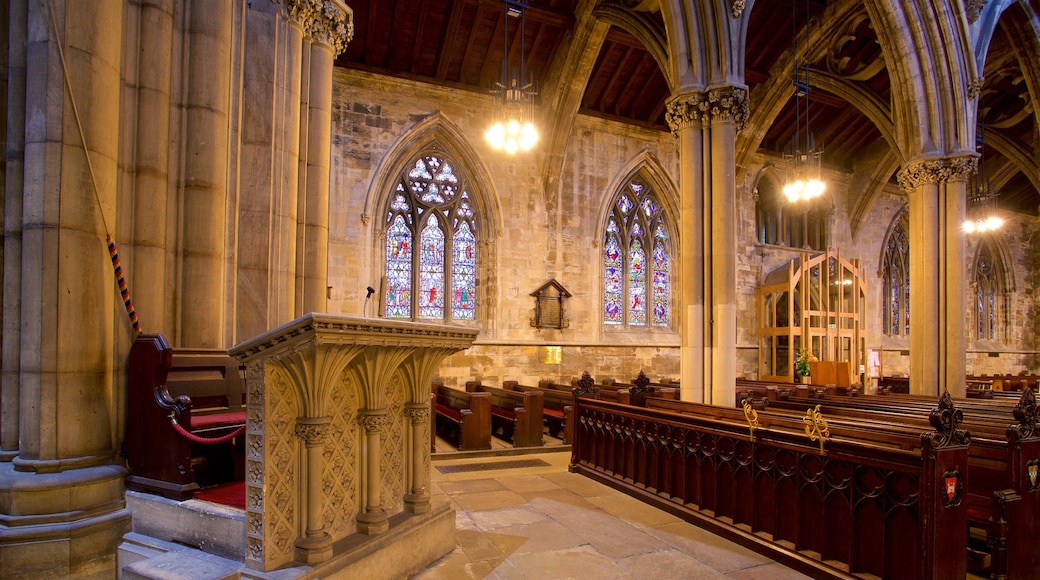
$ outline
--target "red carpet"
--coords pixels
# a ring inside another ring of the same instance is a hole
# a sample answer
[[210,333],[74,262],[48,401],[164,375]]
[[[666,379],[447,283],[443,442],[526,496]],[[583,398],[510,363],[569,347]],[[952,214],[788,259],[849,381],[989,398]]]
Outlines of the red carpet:
[[244,510],[245,508],[245,488],[244,481],[235,481],[200,490],[194,493],[194,498]]

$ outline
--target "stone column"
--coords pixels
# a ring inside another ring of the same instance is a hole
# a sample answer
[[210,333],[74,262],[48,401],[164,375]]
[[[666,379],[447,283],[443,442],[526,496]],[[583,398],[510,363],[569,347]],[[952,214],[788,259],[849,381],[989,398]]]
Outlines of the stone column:
[[24,179],[21,192],[21,271],[15,282],[19,283],[18,455],[0,465],[0,559],[5,577],[115,577],[116,546],[131,520],[122,495],[126,470],[116,455],[113,364],[114,324],[118,297],[104,236],[114,228],[118,167],[123,7],[121,0],[56,1],[17,3],[13,15],[25,8],[25,66],[24,104]]
[[736,341],[736,238],[731,226],[735,221],[735,136],[749,116],[746,89],[739,87],[722,87],[704,92],[679,95],[669,100],[667,119],[679,143],[680,170],[681,278],[680,293],[681,325],[681,395],[684,400],[705,401],[717,404],[732,404],[735,388]]
[[913,394],[939,395],[948,390],[953,397],[965,397],[965,267],[965,235],[962,229],[965,213],[965,198],[967,181],[977,164],[977,157],[965,156],[919,161],[909,164],[898,175],[900,187],[909,194],[910,274],[911,285],[910,306],[910,387]]
[[324,312],[327,308],[327,286],[329,186],[331,136],[331,114],[333,63],[337,55],[344,51],[352,36],[352,11],[338,2],[325,1],[323,10],[313,16],[307,29],[312,43],[305,51],[309,56],[306,61],[309,66],[305,74],[308,80],[306,122],[300,131],[305,137],[306,166],[305,175],[301,176],[302,208],[299,217],[300,240],[301,246],[298,250],[298,266],[302,296],[297,299],[303,304],[297,315],[309,312]]
[[168,295],[166,258],[168,250],[167,227],[171,99],[170,91],[173,44],[173,0],[155,0],[140,3],[140,48],[136,71],[138,76],[134,170],[133,236],[132,247],[133,267],[129,269],[129,281],[135,303],[135,308],[143,323],[152,331],[175,328],[172,322],[171,299]]
[[311,3],[292,0],[252,2],[246,12],[246,28],[253,31],[247,35],[243,65],[244,101],[241,128],[241,177],[236,274],[238,283],[236,294],[236,336],[242,339],[257,335],[292,319],[295,308],[296,216],[299,201],[300,89],[304,27],[312,10]]
[[2,361],[0,365],[0,461],[10,461],[18,452],[20,359],[21,345],[21,319],[22,211],[23,177],[25,146],[26,96],[26,38],[28,11],[27,0],[11,0],[9,4],[8,21],[7,105],[6,164],[3,217],[3,280]]
[[190,10],[188,60],[186,75],[185,132],[183,175],[182,234],[181,238],[180,331],[176,344],[207,349],[224,347],[224,268],[227,227],[226,207],[229,135],[230,62],[232,30],[232,8],[229,2],[192,2]]
[[427,483],[427,464],[426,459],[428,455],[430,439],[434,434],[429,433],[431,408],[429,403],[410,403],[405,406],[405,415],[410,420],[411,434],[411,453],[409,469],[410,481],[410,492],[404,495],[405,510],[412,513],[427,513],[430,509],[430,495]]
[[322,516],[324,501],[322,486],[324,468],[323,449],[328,433],[330,417],[299,417],[296,422],[295,431],[297,437],[304,441],[306,447],[305,466],[307,487],[306,492],[305,532],[303,537],[296,539],[296,561],[311,564],[327,560],[332,554],[332,539],[325,527]]
[[361,449],[360,465],[362,465],[364,477],[363,481],[365,488],[361,496],[366,499],[357,518],[357,528],[360,533],[370,535],[382,533],[389,529],[388,511],[382,506],[382,485],[380,467],[382,461],[381,434],[388,419],[386,409],[368,409],[358,412],[358,423],[363,427],[364,444]]

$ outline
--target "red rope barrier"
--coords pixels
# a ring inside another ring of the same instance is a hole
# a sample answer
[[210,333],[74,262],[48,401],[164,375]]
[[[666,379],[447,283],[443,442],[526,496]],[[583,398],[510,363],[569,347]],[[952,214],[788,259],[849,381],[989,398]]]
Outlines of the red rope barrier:
[[186,438],[195,443],[204,444],[219,444],[228,442],[243,433],[245,429],[245,425],[241,426],[233,432],[217,438],[204,438],[189,432],[182,427],[177,421],[172,412],[169,417],[172,425],[176,431]]

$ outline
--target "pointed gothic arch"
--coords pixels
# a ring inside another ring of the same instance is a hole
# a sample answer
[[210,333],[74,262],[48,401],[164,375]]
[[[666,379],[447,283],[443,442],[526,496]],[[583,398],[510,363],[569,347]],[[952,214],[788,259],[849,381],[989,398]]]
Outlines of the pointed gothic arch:
[[365,217],[374,221],[372,238],[375,274],[380,281],[378,311],[381,317],[415,320],[477,324],[492,317],[497,289],[495,269],[497,258],[494,240],[502,227],[498,199],[489,172],[459,128],[438,112],[419,122],[396,141],[373,176],[365,202]]
[[1015,288],[1013,268],[1009,266],[1007,248],[996,235],[988,235],[980,238],[976,244],[973,261],[970,269],[969,308],[971,314],[968,319],[970,325],[968,336],[976,340],[1006,342],[1009,338],[1008,334],[1012,326],[1012,312],[1011,301]]
[[600,212],[599,234],[602,244],[598,256],[601,266],[601,301],[600,320],[605,327],[631,329],[670,329],[675,327],[676,317],[674,312],[677,272],[678,241],[675,202],[677,191],[657,159],[645,151],[635,157],[611,184]]
[[890,223],[884,239],[880,258],[878,275],[882,282],[881,306],[882,324],[882,334],[889,336],[909,337],[910,327],[910,302],[909,223],[908,206],[904,205],[896,214]]

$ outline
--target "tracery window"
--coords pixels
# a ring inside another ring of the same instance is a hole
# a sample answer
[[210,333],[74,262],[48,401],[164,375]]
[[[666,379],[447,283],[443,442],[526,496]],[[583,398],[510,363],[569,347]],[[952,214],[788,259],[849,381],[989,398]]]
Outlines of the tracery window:
[[1007,294],[1005,290],[1006,271],[1002,259],[989,242],[984,240],[978,247],[973,277],[975,326],[974,333],[977,339],[990,340],[999,340],[1002,336],[1007,323],[1006,317],[1007,309],[1004,304]]
[[398,177],[386,215],[385,275],[384,314],[386,318],[470,321],[476,318],[477,225],[471,199],[463,178],[448,159],[438,153],[429,153],[419,156]]
[[633,180],[614,199],[604,233],[603,267],[604,271],[603,308],[603,320],[606,325],[636,327],[666,327],[670,325],[671,263],[670,239],[664,213],[654,191],[643,183]]
[[892,336],[909,336],[910,322],[909,309],[910,301],[908,216],[905,209],[895,219],[886,239],[880,274],[883,283],[882,300],[883,319],[882,324],[883,333]]

